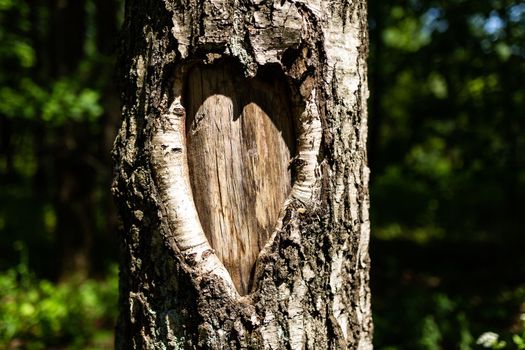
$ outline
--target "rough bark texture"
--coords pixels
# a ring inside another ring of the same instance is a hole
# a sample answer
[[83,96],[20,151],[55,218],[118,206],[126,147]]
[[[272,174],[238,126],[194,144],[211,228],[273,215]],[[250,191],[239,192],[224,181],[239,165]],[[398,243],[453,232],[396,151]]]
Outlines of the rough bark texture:
[[[116,338],[117,349],[244,349],[371,349],[372,329],[368,283],[369,262],[368,173],[366,158],[367,113],[366,57],[367,53],[366,1],[221,0],[165,1],[127,1],[121,61],[123,80],[123,123],[114,145],[115,177],[113,188],[123,222],[120,288],[120,314]],[[207,176],[212,182],[227,174],[203,176],[195,174],[222,168],[212,162],[222,158],[209,153],[228,142],[216,143],[222,134],[233,135],[232,127],[245,131],[236,143],[237,165],[244,180],[232,175],[231,183],[267,181],[259,193],[249,188],[237,197],[228,192],[228,205],[241,207],[239,213],[212,213],[218,198],[202,191],[218,186],[206,182]],[[257,247],[241,256],[229,240],[250,242],[243,225],[257,237]],[[196,70],[217,86],[222,82],[228,86],[202,88],[194,94]],[[246,163],[252,151],[259,158],[271,144],[273,159],[260,160],[250,168]],[[236,277],[236,267],[240,276],[253,276],[240,270],[251,269],[253,257],[258,256],[252,282]],[[191,126],[208,128],[213,141],[192,132]],[[267,213],[267,225],[257,225],[257,209]],[[227,221],[232,231],[219,228],[213,222]],[[254,120],[240,127],[237,118]],[[220,127],[211,131],[212,120],[219,120]],[[278,168],[257,173],[260,166]],[[283,168],[289,157],[290,174]],[[259,140],[267,129],[269,140]],[[232,110],[221,112],[230,102]]]

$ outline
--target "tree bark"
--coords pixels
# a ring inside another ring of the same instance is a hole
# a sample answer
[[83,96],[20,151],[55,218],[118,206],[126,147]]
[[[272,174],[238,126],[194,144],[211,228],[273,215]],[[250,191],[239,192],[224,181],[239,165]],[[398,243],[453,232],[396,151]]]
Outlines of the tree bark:
[[370,307],[369,268],[368,168],[366,150],[367,124],[366,100],[368,96],[366,62],[368,46],[365,0],[347,1],[250,0],[242,2],[221,0],[181,1],[166,0],[157,2],[127,2],[120,61],[124,118],[114,146],[115,178],[112,188],[123,223],[121,242],[120,313],[116,337],[117,349],[371,349],[372,324]]

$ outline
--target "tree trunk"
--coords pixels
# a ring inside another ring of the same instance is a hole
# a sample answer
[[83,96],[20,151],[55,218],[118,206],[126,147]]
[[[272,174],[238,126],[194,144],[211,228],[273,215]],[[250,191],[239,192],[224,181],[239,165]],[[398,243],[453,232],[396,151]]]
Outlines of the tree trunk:
[[366,0],[347,2],[249,0],[244,2],[213,0],[175,2],[167,0],[160,2],[127,2],[121,59],[124,120],[114,145],[115,179],[112,189],[123,221],[121,245],[120,312],[116,337],[117,349],[193,349],[372,349],[369,280],[368,168],[366,158],[367,115],[367,44]]

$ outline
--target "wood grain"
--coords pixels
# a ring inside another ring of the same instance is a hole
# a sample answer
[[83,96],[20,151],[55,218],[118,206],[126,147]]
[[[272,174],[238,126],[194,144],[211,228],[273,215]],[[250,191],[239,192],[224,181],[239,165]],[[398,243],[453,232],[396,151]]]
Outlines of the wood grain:
[[254,264],[258,254],[272,233],[282,206],[290,190],[292,182],[289,163],[295,152],[295,139],[293,121],[287,87],[284,78],[270,69],[263,70],[259,75],[251,79],[244,78],[240,70],[236,70],[233,64],[224,63],[213,65],[201,65],[193,68],[188,74],[184,99],[187,113],[187,137],[188,159],[193,196],[204,231],[211,245],[231,275],[235,285],[241,295],[247,294],[251,288]]

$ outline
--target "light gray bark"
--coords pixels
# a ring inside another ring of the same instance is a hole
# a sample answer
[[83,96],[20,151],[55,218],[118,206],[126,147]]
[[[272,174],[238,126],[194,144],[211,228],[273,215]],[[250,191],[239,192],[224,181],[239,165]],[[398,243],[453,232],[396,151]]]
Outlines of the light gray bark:
[[372,327],[368,281],[369,269],[368,169],[366,161],[367,99],[366,61],[367,49],[366,1],[222,0],[180,1],[167,0],[151,2],[127,1],[121,60],[124,119],[114,147],[115,177],[113,188],[123,223],[121,244],[120,313],[116,337],[117,349],[371,349]]

